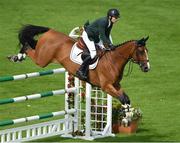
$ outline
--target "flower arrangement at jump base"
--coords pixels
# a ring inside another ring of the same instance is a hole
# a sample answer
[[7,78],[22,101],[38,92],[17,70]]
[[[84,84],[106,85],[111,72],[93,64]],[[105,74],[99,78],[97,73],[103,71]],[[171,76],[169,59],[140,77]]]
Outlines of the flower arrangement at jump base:
[[127,105],[122,105],[118,102],[120,101],[113,100],[112,117],[112,129],[114,133],[128,133],[126,134],[135,133],[137,131],[139,122],[142,118],[142,111],[138,108],[134,108]]

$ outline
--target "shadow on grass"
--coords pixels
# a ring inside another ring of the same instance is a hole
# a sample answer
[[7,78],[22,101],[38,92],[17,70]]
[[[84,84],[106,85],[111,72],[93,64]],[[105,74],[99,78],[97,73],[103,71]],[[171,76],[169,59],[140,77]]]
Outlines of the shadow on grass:
[[[137,133],[135,134],[129,134],[131,135],[123,134],[116,134],[116,137],[108,137],[104,138],[96,139],[93,141],[91,142],[148,142],[163,141],[166,136],[158,134],[154,132],[154,135],[153,133],[152,135],[152,131],[145,129],[139,129]],[[86,142],[88,141],[77,139],[64,138],[57,136],[53,137],[44,139],[36,140],[36,142]],[[150,132],[151,134],[149,134]],[[88,142],[90,142],[89,140]]]

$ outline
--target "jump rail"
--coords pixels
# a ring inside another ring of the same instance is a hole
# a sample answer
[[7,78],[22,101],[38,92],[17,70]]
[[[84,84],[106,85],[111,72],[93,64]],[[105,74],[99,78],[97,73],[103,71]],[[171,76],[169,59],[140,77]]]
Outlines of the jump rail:
[[61,116],[67,114],[72,114],[76,112],[76,111],[75,109],[71,109],[69,110],[65,111],[67,110],[61,111],[53,112],[45,114],[38,115],[26,117],[24,118],[20,118],[16,119],[6,120],[0,121],[0,126],[4,126],[11,125],[19,123],[27,122],[32,121],[39,120],[47,118],[49,118],[57,116]]
[[23,96],[12,98],[0,99],[0,105],[6,104],[10,103],[21,102],[25,101],[30,100],[41,98],[52,96],[57,95],[68,93],[77,92],[77,88],[73,87],[72,88],[57,90],[50,91],[46,92],[42,92],[42,93],[35,94]]
[[12,81],[25,79],[30,78],[42,76],[54,74],[63,73],[65,72],[65,69],[63,68],[59,68],[57,69],[49,70],[45,71],[37,72],[30,73],[17,75],[9,76],[4,76],[0,77],[0,82]]

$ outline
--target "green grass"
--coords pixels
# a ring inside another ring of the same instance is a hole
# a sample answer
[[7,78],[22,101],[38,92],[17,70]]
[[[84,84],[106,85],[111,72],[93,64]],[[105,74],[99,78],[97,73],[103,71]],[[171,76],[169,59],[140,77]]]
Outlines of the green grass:
[[[44,70],[38,67],[29,59],[22,63],[10,63],[5,57],[18,52],[18,45],[17,32],[22,24],[31,24],[47,26],[68,34],[70,30],[76,26],[83,25],[85,21],[89,19],[91,21],[106,14],[107,8],[116,7],[121,10],[122,17],[112,30],[112,35],[114,43],[118,44],[131,39],[139,39],[149,34],[150,38],[147,44],[151,66],[151,71],[145,74],[140,71],[138,66],[134,65],[133,71],[131,75],[123,78],[122,86],[129,95],[133,105],[141,108],[143,112],[143,119],[141,124],[137,133],[132,135],[127,135],[117,134],[115,138],[107,138],[94,140],[107,142],[120,141],[128,141],[132,142],[139,141],[180,141],[179,133],[180,129],[180,101],[180,84],[179,80],[180,66],[180,52],[179,47],[180,35],[179,37],[180,29],[179,23],[180,23],[179,9],[180,1],[176,0],[112,0],[73,0],[75,1],[67,0],[33,0],[29,1],[23,0],[12,0],[10,1],[0,0],[0,76],[7,75],[11,75]],[[29,79],[22,81],[17,81],[1,83],[0,88],[0,98],[14,97],[29,94],[63,88],[64,77],[61,75],[56,75],[52,76],[40,77],[37,79]],[[6,105],[0,107],[0,119],[18,118],[20,117],[49,112],[56,111],[64,108],[63,96],[59,97],[50,97],[47,99],[42,99],[25,102]],[[75,142],[83,140],[75,140],[56,137],[40,140],[44,142],[76,141]],[[58,68],[60,65],[50,64],[46,69]]]

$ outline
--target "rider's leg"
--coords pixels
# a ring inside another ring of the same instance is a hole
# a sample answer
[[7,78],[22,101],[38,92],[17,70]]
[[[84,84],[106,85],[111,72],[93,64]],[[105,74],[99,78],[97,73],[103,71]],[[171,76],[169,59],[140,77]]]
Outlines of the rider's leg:
[[88,36],[85,30],[82,34],[82,37],[85,43],[86,44],[88,49],[90,53],[90,56],[87,56],[84,60],[81,66],[77,72],[78,73],[76,73],[79,78],[83,80],[87,80],[88,78],[88,71],[89,65],[91,61],[96,55],[96,51],[94,42],[89,40]]
[[89,40],[88,36],[86,32],[87,31],[83,31],[82,36],[82,38],[86,45],[90,53],[91,58],[93,59],[96,55],[96,50],[95,46],[94,41]]
[[88,75],[87,77],[88,73],[89,69],[88,70],[89,66],[89,65],[91,61],[91,57],[89,54],[84,60],[78,71],[77,70],[76,75],[82,80],[88,80]]

